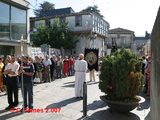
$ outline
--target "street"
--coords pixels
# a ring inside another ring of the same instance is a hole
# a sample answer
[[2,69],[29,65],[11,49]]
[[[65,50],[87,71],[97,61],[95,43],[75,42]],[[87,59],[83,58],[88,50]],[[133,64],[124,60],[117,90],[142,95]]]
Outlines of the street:
[[[26,112],[24,113],[18,111],[22,108],[22,98],[20,89],[19,91],[19,98],[20,104],[15,110],[11,111],[7,111],[3,110],[8,106],[7,100],[7,96],[0,93],[0,120],[82,120],[80,119],[89,120],[149,120],[149,114],[150,108],[149,99],[144,99],[143,96],[140,104],[138,108],[127,114],[122,114],[114,112],[113,113],[109,112],[107,105],[101,100],[100,100],[99,96],[103,95],[99,89],[98,86],[99,81],[98,74],[97,72],[96,74],[96,82],[87,82],[88,84],[88,88],[87,86],[88,92],[87,107],[88,111],[87,113],[87,117],[82,118],[83,114],[83,103],[82,99],[76,99],[75,97],[74,84],[74,76],[61,79],[57,79],[54,81],[50,83],[36,84],[36,86],[34,86],[34,110],[29,113]],[[87,73],[87,81],[89,81],[89,76]]]

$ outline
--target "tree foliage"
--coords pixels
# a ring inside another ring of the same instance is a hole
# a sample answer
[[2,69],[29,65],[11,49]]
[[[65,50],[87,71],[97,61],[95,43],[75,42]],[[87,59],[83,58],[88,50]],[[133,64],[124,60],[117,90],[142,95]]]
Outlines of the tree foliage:
[[53,9],[55,9],[55,4],[49,3],[51,2],[43,1],[45,2],[41,3],[38,9],[34,9],[34,13],[36,17],[42,17],[46,11]]
[[99,10],[97,5],[93,5],[95,6],[89,6],[85,9],[84,9],[81,11],[79,12],[88,12],[95,13],[101,17],[103,18],[103,16],[100,12],[100,10]]
[[141,64],[139,58],[133,53],[125,49],[121,49],[123,50],[117,51],[114,54],[114,56],[109,56],[105,57],[102,63],[100,78],[99,88],[100,88],[102,92],[106,93],[111,100],[126,101],[134,99],[136,95],[140,93],[142,91],[143,87],[143,83],[144,77],[142,73],[141,72]]
[[31,36],[31,40],[35,46],[39,46],[43,44],[47,44],[51,46],[53,48],[58,48],[58,49],[62,48],[67,49],[71,49],[75,48],[75,46],[78,41],[78,39],[74,37],[74,36],[70,30],[68,28],[68,23],[64,22],[63,21],[60,25],[57,18],[56,20],[55,18],[54,23],[54,25],[52,26],[43,26],[42,28],[42,26],[37,29],[37,32],[32,34]]
[[37,28],[37,32],[36,32],[32,34],[31,35],[31,41],[32,41],[34,46],[39,46],[45,43],[45,44],[48,43],[49,45],[50,37],[50,28],[46,26],[41,26]]

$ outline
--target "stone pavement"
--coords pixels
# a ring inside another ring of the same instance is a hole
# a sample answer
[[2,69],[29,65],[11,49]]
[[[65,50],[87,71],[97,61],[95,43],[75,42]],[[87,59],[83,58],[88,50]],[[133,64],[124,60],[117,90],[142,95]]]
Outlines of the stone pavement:
[[[103,95],[99,89],[98,86],[98,73],[96,77],[96,82],[88,82],[88,110],[87,117],[83,118],[82,119],[83,114],[82,109],[83,111],[83,101],[79,99],[75,99],[74,95],[74,77],[75,76],[61,79],[58,79],[50,83],[45,83],[34,86],[34,107],[36,111],[33,111],[29,113],[14,112],[8,111],[8,112],[4,110],[7,105],[8,107],[7,100],[7,96],[2,96],[4,95],[0,94],[0,120],[149,120],[149,114],[150,108],[149,99],[146,99],[142,98],[141,102],[139,106],[139,107],[127,114],[121,114],[114,112],[109,112],[109,110],[107,106],[104,102],[100,100],[99,96]],[[20,94],[19,99],[20,97],[20,102],[21,104],[16,108],[21,108],[22,104],[22,98]],[[87,80],[89,80],[89,77],[87,73]],[[56,108],[60,108],[61,109],[56,109]],[[21,95],[21,91],[19,91],[20,93]],[[49,109],[44,109],[47,108]]]

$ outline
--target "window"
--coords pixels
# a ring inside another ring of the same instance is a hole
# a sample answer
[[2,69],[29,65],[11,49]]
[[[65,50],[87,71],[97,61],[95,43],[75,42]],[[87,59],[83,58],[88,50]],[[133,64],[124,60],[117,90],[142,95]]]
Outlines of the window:
[[49,19],[46,19],[45,21],[45,25],[50,27],[51,24]]
[[60,24],[65,22],[65,17],[61,17],[59,18]]
[[80,14],[79,16],[75,16],[75,26],[78,26],[76,27],[81,26],[82,26],[82,16]]
[[[15,51],[13,46],[4,46],[0,45],[0,55],[12,55],[16,52]],[[7,48],[7,49],[6,50],[6,48]]]
[[19,40],[21,39],[21,35],[23,35],[23,37],[25,40],[27,36],[26,32],[27,34],[26,28],[27,30],[26,25],[26,20],[27,22],[26,15],[26,11],[15,7],[11,6],[11,39],[14,40]]
[[38,20],[40,21],[35,21],[35,26],[36,28],[40,27],[45,26],[45,22],[47,21],[43,20]]
[[0,39],[9,39],[9,33],[10,35],[9,26],[9,5],[8,5],[4,3],[0,2],[0,12],[1,10],[0,17]]

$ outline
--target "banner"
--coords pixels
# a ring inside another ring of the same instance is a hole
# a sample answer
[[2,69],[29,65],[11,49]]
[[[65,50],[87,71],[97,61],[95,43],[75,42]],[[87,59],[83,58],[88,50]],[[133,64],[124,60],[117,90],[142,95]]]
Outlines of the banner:
[[98,55],[99,51],[98,53],[99,50],[97,49],[93,49],[85,48],[85,60],[86,60],[88,64],[88,68],[91,72],[92,69],[96,69],[94,70],[98,71]]

